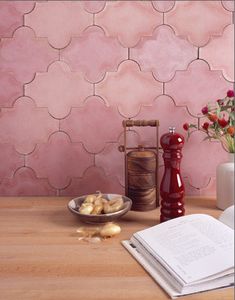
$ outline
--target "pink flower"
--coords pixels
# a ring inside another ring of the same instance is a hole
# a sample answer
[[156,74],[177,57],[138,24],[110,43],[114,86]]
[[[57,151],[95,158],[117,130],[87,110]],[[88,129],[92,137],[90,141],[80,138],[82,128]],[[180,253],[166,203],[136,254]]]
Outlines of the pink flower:
[[234,91],[232,90],[228,90],[227,93],[227,97],[231,98],[234,97]]
[[207,106],[203,107],[201,111],[204,115],[208,113],[208,111],[209,111]]

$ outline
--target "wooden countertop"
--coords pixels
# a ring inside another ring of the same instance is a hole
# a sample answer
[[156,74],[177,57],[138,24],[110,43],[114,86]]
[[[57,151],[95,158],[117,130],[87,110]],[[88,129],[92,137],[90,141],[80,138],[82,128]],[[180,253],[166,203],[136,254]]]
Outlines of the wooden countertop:
[[[67,210],[67,203],[72,197],[0,197],[0,300],[7,300],[50,300],[65,300],[121,300],[125,299],[132,300],[161,300],[170,298],[120,244],[121,240],[129,238],[134,232],[159,223],[159,209],[147,212],[130,212],[117,223],[122,227],[122,232],[119,236],[109,239],[98,244],[91,244],[78,240],[76,230],[81,224],[76,217]],[[186,213],[206,213],[216,217],[220,215],[222,211],[216,210],[214,199],[204,199],[192,198],[186,200]],[[221,290],[187,296],[182,299],[199,300],[203,299],[226,300],[234,298],[234,290],[230,289]]]

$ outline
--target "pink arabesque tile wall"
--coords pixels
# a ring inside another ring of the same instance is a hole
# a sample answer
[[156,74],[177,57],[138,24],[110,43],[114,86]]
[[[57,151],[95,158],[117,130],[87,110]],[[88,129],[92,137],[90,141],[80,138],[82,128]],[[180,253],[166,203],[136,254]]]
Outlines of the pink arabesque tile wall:
[[[0,195],[78,195],[97,191],[123,193],[124,177],[123,154],[118,151],[118,146],[123,143],[123,131],[121,123],[123,119],[160,119],[160,134],[167,132],[169,126],[175,125],[179,133],[185,134],[181,126],[185,122],[201,122],[200,108],[208,102],[223,97],[228,89],[232,89],[234,80],[234,26],[233,21],[234,1],[0,1]],[[215,169],[217,164],[226,160],[226,154],[218,143],[203,142],[203,134],[196,130],[183,148],[182,173],[188,195],[215,195]],[[128,137],[129,145],[145,144],[150,145],[154,143],[154,129],[129,130]],[[160,174],[163,174],[163,163],[161,158]]]

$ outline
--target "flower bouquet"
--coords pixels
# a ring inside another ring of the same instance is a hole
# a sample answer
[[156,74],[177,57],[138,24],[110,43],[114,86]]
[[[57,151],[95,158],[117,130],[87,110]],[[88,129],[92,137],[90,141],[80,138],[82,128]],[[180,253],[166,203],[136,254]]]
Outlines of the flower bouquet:
[[206,135],[205,140],[219,140],[222,144],[223,148],[230,153],[234,153],[235,151],[234,135],[235,123],[234,107],[235,103],[234,96],[234,91],[230,89],[227,93],[226,97],[222,99],[218,99],[215,103],[209,104],[203,107],[201,111],[203,115],[202,118],[206,118],[205,122],[200,126],[193,124],[186,123],[182,126],[188,133],[188,138],[191,133],[193,128],[203,131]]

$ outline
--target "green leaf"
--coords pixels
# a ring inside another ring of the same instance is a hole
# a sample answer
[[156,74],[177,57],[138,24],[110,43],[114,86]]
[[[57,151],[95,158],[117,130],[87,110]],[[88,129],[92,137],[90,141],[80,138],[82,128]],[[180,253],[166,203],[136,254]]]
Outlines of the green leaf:
[[193,128],[197,129],[198,128],[197,125],[193,124],[189,124],[189,128]]
[[235,117],[234,113],[229,113],[229,117],[232,121],[233,119],[234,121]]

